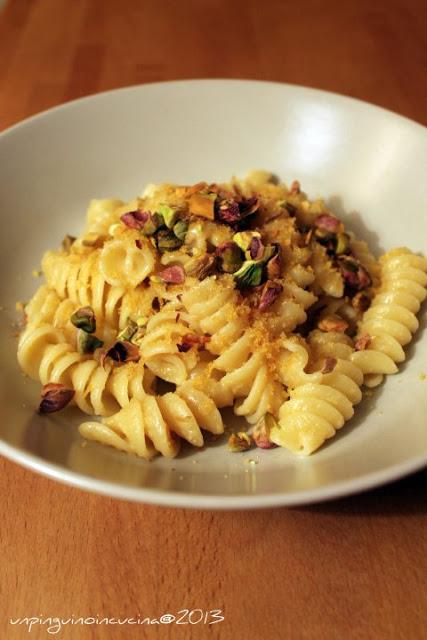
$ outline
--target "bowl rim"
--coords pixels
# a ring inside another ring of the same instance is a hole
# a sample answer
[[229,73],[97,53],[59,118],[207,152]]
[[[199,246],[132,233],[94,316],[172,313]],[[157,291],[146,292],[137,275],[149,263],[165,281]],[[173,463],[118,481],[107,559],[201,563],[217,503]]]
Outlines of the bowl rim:
[[287,493],[269,493],[258,495],[242,495],[230,496],[172,491],[153,488],[135,487],[94,478],[84,474],[68,470],[53,463],[45,461],[33,454],[23,451],[0,439],[0,454],[14,462],[45,477],[87,492],[128,501],[170,507],[215,510],[242,510],[298,506],[316,504],[357,494],[367,490],[377,488],[416,472],[427,466],[427,453],[401,463],[397,463],[379,471],[370,472],[356,479],[342,481],[313,489]]
[[[93,478],[88,475],[69,470],[54,463],[46,461],[7,442],[0,438],[0,454],[9,460],[49,478],[85,491],[125,500],[163,506],[199,509],[232,510],[241,509],[254,509],[314,504],[355,494],[384,485],[415,472],[427,465],[427,452],[403,462],[398,462],[378,471],[369,472],[356,479],[346,480],[311,489],[287,493],[267,493],[259,495],[231,495],[191,493],[183,491],[171,491],[153,488],[134,487],[119,483]],[[313,96],[318,96],[375,112],[381,115],[401,120],[407,126],[415,127],[418,133],[427,134],[427,127],[421,123],[378,105],[353,97],[308,86],[263,80],[220,78],[193,78],[131,85],[91,94],[53,106],[16,123],[0,132],[0,141],[10,135],[48,117],[53,113],[67,111],[84,102],[108,98],[110,94],[125,93],[162,86],[191,85],[200,87],[206,84],[258,85],[264,87],[282,88]]]
[[160,86],[187,85],[217,84],[224,83],[228,84],[255,85],[286,88],[291,90],[320,95],[342,101],[347,101],[361,108],[368,107],[385,115],[392,116],[401,120],[412,126],[417,126],[425,133],[427,133],[427,126],[404,115],[371,102],[336,92],[320,89],[312,86],[266,80],[237,78],[219,78],[195,78],[134,84],[89,94],[50,107],[25,118],[0,131],[0,138],[36,121],[44,118],[58,111],[65,111],[82,102],[91,101],[97,98],[107,97],[112,94],[131,92],[145,88],[151,88]]

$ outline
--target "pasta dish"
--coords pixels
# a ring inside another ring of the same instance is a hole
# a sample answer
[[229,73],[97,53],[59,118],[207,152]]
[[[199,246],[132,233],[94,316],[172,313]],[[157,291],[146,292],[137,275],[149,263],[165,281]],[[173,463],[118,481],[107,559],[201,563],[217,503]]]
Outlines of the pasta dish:
[[155,455],[176,456],[183,440],[197,448],[225,431],[221,408],[230,407],[248,422],[247,430],[229,434],[229,449],[235,453],[255,446],[266,449],[281,446],[300,456],[313,453],[351,418],[362,397],[362,387],[377,387],[405,358],[404,348],[418,328],[417,313],[427,293],[427,260],[405,248],[394,249],[376,259],[365,242],[355,237],[321,200],[310,201],[295,180],[288,188],[267,171],[254,171],[244,180],[233,179],[227,185],[203,182],[190,186],[168,184],[148,185],[142,195],[128,203],[112,199],[91,201],[85,229],[80,237],[65,236],[61,250],[45,252],[41,265],[45,280],[25,307],[25,326],[19,338],[18,361],[25,374],[43,383],[39,412],[49,414],[73,403],[90,417],[78,427],[82,436],[150,460]]

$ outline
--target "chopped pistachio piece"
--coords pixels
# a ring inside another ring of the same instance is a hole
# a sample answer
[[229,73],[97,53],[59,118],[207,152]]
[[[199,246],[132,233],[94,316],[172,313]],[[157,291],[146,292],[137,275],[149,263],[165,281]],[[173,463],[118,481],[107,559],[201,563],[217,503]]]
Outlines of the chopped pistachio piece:
[[261,239],[261,233],[256,231],[243,231],[237,233],[233,235],[233,240],[244,252],[248,250],[250,245],[253,238],[257,238]]
[[178,249],[183,245],[182,241],[170,230],[160,230],[157,235],[157,246],[158,250],[162,253],[168,251],[172,251]]
[[93,353],[97,349],[103,346],[103,341],[98,339],[97,337],[92,334],[88,333],[82,329],[79,329],[77,336],[77,344],[79,353],[84,354]]
[[216,194],[207,194],[195,193],[190,196],[189,202],[189,210],[191,214],[209,219],[210,220],[214,220],[215,214],[215,206]]
[[233,273],[239,270],[243,262],[242,251],[235,242],[225,242],[218,246],[215,252],[221,269],[224,273]]
[[263,272],[263,265],[260,261],[248,260],[243,263],[240,269],[233,274],[237,284],[241,288],[259,286],[261,283]]
[[106,352],[105,357],[108,357],[115,361],[120,363],[133,362],[138,362],[140,358],[140,352],[138,346],[128,341],[118,341]]
[[245,451],[250,449],[252,445],[252,439],[247,433],[243,432],[238,432],[230,435],[228,442],[228,447],[231,452],[240,452]]
[[340,233],[337,235],[336,242],[336,246],[335,253],[338,255],[344,254],[348,252],[350,247],[350,238],[348,234],[344,233]]
[[130,341],[132,337],[136,332],[138,328],[138,326],[137,322],[133,321],[132,319],[128,319],[126,327],[117,335],[117,340],[122,341]]
[[39,413],[50,413],[58,411],[64,408],[72,399],[75,393],[73,389],[66,388],[64,384],[56,383],[49,383],[43,386],[41,394],[41,400],[39,408]]
[[95,315],[93,310],[90,306],[86,306],[79,309],[72,314],[70,320],[71,322],[76,328],[81,329],[87,333],[94,333],[96,330],[96,320]]
[[183,242],[185,241],[185,237],[187,233],[188,229],[188,224],[186,221],[182,220],[178,220],[174,225],[173,227],[173,231],[176,237],[182,241]]
[[195,277],[199,280],[203,280],[204,279],[213,272],[215,265],[215,257],[212,255],[206,254],[199,258],[194,258],[189,261],[185,266],[185,271],[188,276]]
[[169,229],[172,229],[177,219],[178,212],[177,209],[165,204],[159,205],[157,213],[163,217],[164,222]]
[[276,445],[270,441],[270,433],[272,428],[277,426],[277,422],[274,417],[271,413],[266,413],[264,417],[257,423],[254,429],[252,436],[257,447],[264,449],[274,448]]
[[157,231],[159,229],[165,225],[164,219],[161,215],[156,212],[151,214],[141,229],[141,232],[146,236],[153,236]]

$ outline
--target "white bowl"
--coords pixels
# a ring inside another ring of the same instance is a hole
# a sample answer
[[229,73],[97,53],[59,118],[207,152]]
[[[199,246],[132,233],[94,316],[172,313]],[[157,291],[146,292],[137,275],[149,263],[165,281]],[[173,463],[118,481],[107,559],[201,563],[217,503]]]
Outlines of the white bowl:
[[[2,218],[1,261],[1,403],[0,452],[13,460],[53,478],[89,490],[122,498],[161,504],[209,508],[245,508],[308,503],[353,493],[397,478],[422,467],[427,461],[426,397],[427,383],[419,376],[427,370],[427,345],[420,330],[408,351],[408,359],[400,371],[358,407],[355,418],[333,439],[309,459],[299,459],[282,449],[230,455],[224,444],[208,447],[202,452],[186,452],[175,460],[159,459],[149,463],[94,443],[83,444],[76,427],[82,417],[75,408],[48,418],[36,415],[40,386],[22,376],[16,362],[16,341],[11,336],[11,324],[16,317],[15,301],[28,299],[38,284],[31,275],[46,248],[58,246],[64,234],[80,231],[88,201],[94,197],[134,197],[147,182],[171,181],[189,183],[202,179],[224,181],[233,174],[242,176],[252,168],[268,168],[288,183],[296,177],[311,197],[324,196],[355,232],[379,252],[399,244],[426,253],[427,218],[426,203],[427,132],[423,127],[395,114],[349,98],[297,86],[245,81],[201,80],[138,86],[96,95],[47,111],[4,132],[0,137],[0,210]],[[247,464],[247,458],[258,459],[258,464]]]

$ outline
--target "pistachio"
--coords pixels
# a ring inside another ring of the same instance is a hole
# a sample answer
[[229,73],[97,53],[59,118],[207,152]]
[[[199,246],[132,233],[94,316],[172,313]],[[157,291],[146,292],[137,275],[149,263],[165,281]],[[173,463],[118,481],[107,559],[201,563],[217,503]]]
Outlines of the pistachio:
[[265,248],[261,238],[257,237],[253,237],[248,248],[249,258],[255,260],[259,260],[263,258],[264,254],[264,250]]
[[186,195],[187,197],[192,195],[193,194],[206,189],[208,185],[207,186],[207,182],[201,181],[192,186],[187,188],[186,191]]
[[210,220],[214,220],[215,216],[215,206],[216,194],[202,194],[197,192],[192,194],[189,200],[189,210],[190,214],[206,218]]
[[233,226],[240,222],[245,218],[254,213],[258,209],[259,205],[258,199],[255,196],[247,199],[242,199],[238,201],[228,198],[222,199],[216,209],[216,217],[219,221]]
[[250,245],[253,239],[256,238],[261,239],[261,234],[257,231],[242,231],[234,234],[233,237],[233,241],[239,246],[241,250],[245,252],[249,250]]
[[339,233],[336,237],[336,242],[335,253],[336,255],[340,255],[348,253],[350,249],[350,238],[348,234],[344,233]]
[[262,261],[264,264],[268,262],[276,253],[277,249],[277,243],[272,244],[274,245],[268,245],[264,247],[264,249],[262,257]]
[[235,273],[242,266],[243,262],[242,253],[238,245],[232,241],[221,243],[216,249],[215,254],[217,256],[220,268],[224,273]]
[[150,219],[151,213],[147,211],[136,210],[127,212],[120,217],[120,220],[129,228],[141,230],[146,222]]
[[329,254],[334,254],[337,242],[337,238],[335,234],[324,229],[312,228],[308,233],[306,243],[309,244],[309,238],[313,235],[316,241],[326,247]]
[[103,346],[103,341],[98,339],[97,337],[90,333],[87,333],[84,329],[79,329],[77,333],[77,345],[79,353],[84,354],[93,353],[97,349]]
[[211,337],[207,335],[200,336],[195,334],[187,334],[182,337],[180,343],[177,344],[178,352],[185,352],[189,351],[192,347],[197,346],[202,349],[206,343],[210,341]]
[[116,337],[121,341],[125,340],[129,340],[133,343],[138,345],[146,333],[146,326],[149,318],[146,316],[141,316],[136,319],[136,330],[129,339],[125,337],[122,338],[121,334]]
[[336,217],[326,213],[324,213],[317,216],[314,221],[314,226],[318,229],[327,233],[337,234],[344,232],[344,227],[341,221]]
[[239,270],[234,273],[234,277],[239,288],[252,287],[260,285],[262,279],[263,269],[263,264],[259,261],[250,260],[246,260],[243,264]]
[[223,199],[217,207],[216,212],[216,217],[219,222],[223,222],[225,224],[233,225],[238,222],[241,218],[240,210],[239,205],[236,201],[229,199]]
[[279,283],[270,280],[265,283],[263,288],[258,308],[262,312],[266,311],[277,299],[283,290],[283,286]]
[[138,328],[138,323],[133,320],[129,318],[128,319],[127,323],[125,327],[117,336],[117,340],[122,341],[130,341],[136,332]]
[[349,325],[347,321],[342,318],[338,316],[333,314],[334,315],[326,316],[319,320],[318,325],[317,325],[320,330],[325,332],[329,332],[333,331],[343,333],[348,329]]
[[275,243],[271,246],[274,248],[275,252],[272,258],[268,260],[267,267],[267,275],[270,280],[273,280],[280,277],[282,273],[283,264],[282,255],[282,251],[280,243]]
[[185,239],[188,229],[188,224],[187,222],[183,220],[179,220],[174,224],[173,229],[174,235],[184,243]]
[[62,241],[62,248],[63,250],[68,252],[73,244],[76,240],[76,237],[67,234]]
[[157,213],[162,217],[167,228],[172,229],[177,219],[178,212],[177,209],[165,204],[159,205]]
[[252,435],[254,441],[256,446],[263,449],[269,449],[277,446],[270,440],[270,432],[273,427],[277,426],[277,423],[274,417],[271,413],[266,413],[264,417],[255,425]]
[[94,333],[96,330],[96,320],[95,315],[93,309],[89,306],[79,308],[79,309],[72,314],[70,320],[71,322],[76,328],[81,329],[87,333]]
[[372,338],[371,337],[368,333],[364,333],[360,335],[359,335],[355,341],[355,347],[356,351],[360,351],[364,350],[368,347],[371,342]]
[[185,273],[184,268],[180,265],[173,265],[166,268],[158,274],[164,282],[174,284],[180,284],[184,283],[185,279]]
[[72,399],[75,393],[75,390],[67,388],[64,384],[54,383],[49,383],[43,386],[41,394],[41,400],[38,411],[42,414],[55,412],[64,408]]
[[118,341],[106,352],[105,357],[108,357],[117,362],[125,363],[130,362],[138,362],[140,358],[140,352],[138,347],[134,344],[129,341],[123,340],[125,341]]
[[258,210],[259,206],[259,202],[257,197],[254,196],[246,199],[242,199],[239,203],[239,207],[240,213],[242,217],[246,217],[254,213]]
[[372,282],[371,278],[366,268],[362,266],[358,260],[352,256],[342,256],[338,258],[338,266],[345,282],[350,288],[360,291],[371,286]]
[[215,256],[206,254],[203,257],[189,261],[185,266],[185,270],[186,274],[190,276],[195,277],[200,280],[204,279],[214,271],[215,265]]
[[167,251],[172,251],[180,248],[183,244],[181,240],[170,230],[160,230],[157,234],[157,247],[160,253],[163,253]]
[[231,452],[240,452],[248,450],[252,447],[252,439],[247,433],[243,432],[238,432],[230,435],[228,442],[228,447]]

